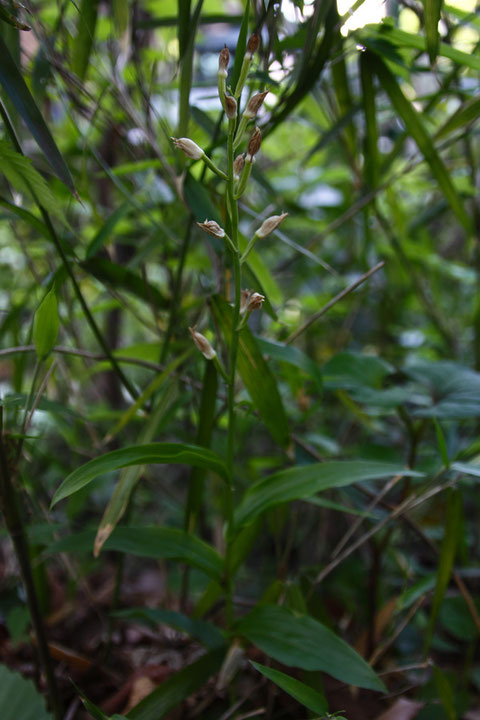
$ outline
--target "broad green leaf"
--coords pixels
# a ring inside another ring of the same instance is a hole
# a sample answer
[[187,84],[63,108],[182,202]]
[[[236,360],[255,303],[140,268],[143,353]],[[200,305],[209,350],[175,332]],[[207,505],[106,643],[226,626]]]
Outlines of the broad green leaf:
[[188,697],[206,683],[208,679],[220,669],[224,655],[224,650],[215,650],[208,653],[195,662],[181,670],[164,682],[132,709],[127,714],[128,720],[160,720],[177,707]]
[[[105,550],[113,550],[142,557],[175,560],[198,568],[217,581],[221,579],[223,567],[223,560],[212,547],[195,536],[177,528],[153,526],[133,527],[118,526],[104,544]],[[47,549],[48,554],[54,554],[62,552],[92,552],[95,535],[95,531],[84,531],[84,532],[67,536],[51,544]]]
[[404,372],[427,389],[429,396],[419,398],[422,404],[413,412],[416,417],[435,417],[439,419],[454,419],[471,418],[480,416],[480,374],[466,367],[456,363],[444,361],[434,363],[423,360],[418,360],[404,368]]
[[420,115],[401,90],[394,76],[377,54],[374,63],[375,71],[395,110],[403,121],[409,133],[414,140],[430,167],[433,174],[447,201],[460,222],[467,231],[471,231],[471,222],[452,182],[451,177],[437,151],[434,144],[423,123]]
[[61,210],[58,202],[45,180],[37,171],[33,166],[30,159],[17,152],[4,140],[0,140],[0,168],[14,190],[27,195],[32,200],[39,203],[50,213],[54,215],[61,216]]
[[[100,522],[94,544],[94,557],[98,556],[105,541],[109,537],[127,509],[130,497],[143,471],[143,465],[136,465],[124,468],[120,472],[118,481]],[[177,395],[177,389],[176,384],[171,382],[158,400],[157,405],[151,416],[145,422],[139,437],[139,444],[149,443],[153,440],[160,421]]]
[[151,626],[162,624],[167,625],[187,634],[201,642],[205,647],[211,650],[225,646],[225,639],[222,633],[214,624],[198,619],[193,619],[179,612],[147,607],[139,607],[115,611],[112,615],[117,618],[132,621],[138,621]]
[[107,285],[111,285],[116,289],[123,289],[133,294],[149,304],[154,304],[157,309],[164,309],[168,307],[168,303],[166,299],[156,287],[150,283],[148,283],[141,277],[127,267],[111,262],[109,259],[101,257],[92,257],[79,263],[81,267],[99,280]]
[[439,42],[440,41],[438,29],[443,0],[424,0],[424,18],[426,41],[427,49],[429,57],[431,63],[434,63],[438,52]]
[[305,371],[315,382],[319,391],[321,391],[323,387],[322,373],[320,367],[304,353],[294,346],[284,344],[257,336],[255,339],[261,351],[265,354],[279,361],[288,363]]
[[402,467],[387,463],[372,461],[357,460],[355,461],[333,461],[297,466],[278,472],[263,479],[256,483],[246,492],[235,513],[235,521],[239,526],[252,521],[269,508],[282,503],[311,497],[317,493],[331,488],[347,486],[359,482],[390,477],[397,475],[418,476],[418,473]]
[[474,477],[480,477],[480,463],[475,463],[459,462],[455,462],[451,464],[451,469],[464,474],[470,475]]
[[[265,361],[253,335],[248,327],[244,327],[239,334],[238,358],[237,363],[238,371],[259,414],[275,441],[282,447],[286,447],[289,442],[289,431],[287,419],[276,381],[269,367]],[[231,343],[233,309],[224,299],[217,295],[212,298],[212,307],[214,315],[227,344]]]
[[375,388],[380,388],[385,378],[394,371],[393,367],[382,359],[376,356],[350,352],[343,352],[334,356],[323,368],[323,379],[325,387],[333,389],[341,389],[350,390],[368,387]]
[[72,59],[71,63],[73,72],[83,81],[85,78],[89,64],[90,56],[93,45],[97,20],[99,0],[81,0],[77,25],[77,34],[73,44]]
[[0,717],[4,720],[52,720],[51,714],[46,710],[44,698],[39,694],[31,680],[27,680],[18,673],[12,672],[4,665],[0,665]]
[[382,692],[385,688],[381,680],[361,656],[352,648],[328,628],[308,615],[296,616],[287,608],[271,605],[262,605],[255,608],[237,624],[235,631],[245,637],[270,657],[289,667],[296,667],[306,670],[320,670],[345,683]]
[[442,602],[450,580],[458,542],[461,524],[462,510],[462,492],[458,489],[447,489],[446,520],[444,534],[438,565],[437,577],[429,625],[424,649],[428,652],[432,638],[435,625],[440,608]]
[[292,677],[282,672],[265,666],[255,662],[250,663],[263,675],[270,680],[300,703],[316,714],[321,715],[328,711],[328,705],[324,696],[314,689]]
[[222,459],[215,453],[210,450],[192,445],[180,443],[152,443],[118,449],[96,458],[88,462],[73,472],[65,479],[56,492],[52,501],[52,507],[62,499],[69,496],[101,475],[122,468],[136,465],[155,464],[184,464],[208,468],[223,477],[227,477],[226,467]]
[[59,325],[58,307],[56,295],[54,286],[52,287],[45,297],[35,313],[33,325],[33,337],[36,353],[39,359],[43,359],[49,355],[55,345],[58,333]]
[[71,175],[35,102],[23,78],[2,37],[0,35],[0,54],[2,61],[0,65],[0,83],[12,103],[24,121],[56,174],[75,195],[74,184]]

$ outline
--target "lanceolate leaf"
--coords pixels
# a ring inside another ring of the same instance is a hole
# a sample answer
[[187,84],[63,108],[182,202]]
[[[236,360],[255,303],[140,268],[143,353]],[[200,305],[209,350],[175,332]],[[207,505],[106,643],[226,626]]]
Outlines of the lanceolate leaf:
[[130,711],[127,716],[131,720],[160,720],[172,710],[177,707],[189,696],[199,688],[215,673],[219,670],[224,656],[224,651],[220,649],[208,653],[195,662],[180,671],[164,682]]
[[378,183],[379,154],[378,153],[378,134],[375,102],[374,69],[373,63],[374,59],[369,53],[361,52],[359,58],[361,85],[362,83],[362,97],[365,120],[366,131],[364,145],[364,169],[366,184],[371,189],[375,188]]
[[262,352],[277,360],[293,365],[305,371],[312,379],[316,384],[318,389],[321,391],[323,386],[322,373],[320,367],[304,353],[296,347],[265,339],[260,337],[255,338]]
[[419,475],[417,473],[399,466],[381,462],[357,460],[359,461],[335,461],[296,466],[269,476],[254,484],[246,493],[235,514],[235,520],[238,525],[249,523],[269,508],[282,503],[298,499],[306,499],[321,491],[332,488],[345,486],[364,481],[390,477],[400,474],[405,475]]
[[11,672],[4,664],[0,668],[0,714],[3,720],[38,720],[52,720],[51,714],[46,710],[44,698],[39,694],[31,680],[26,680],[23,676],[18,673]]
[[215,453],[210,450],[192,445],[180,443],[150,443],[116,450],[94,459],[77,469],[66,478],[56,492],[52,501],[52,506],[85,486],[101,475],[122,468],[136,465],[155,464],[184,464],[208,468],[226,478],[227,472],[223,460]]
[[251,664],[262,674],[295,699],[314,713],[318,715],[322,715],[328,711],[328,705],[324,696],[314,689],[292,677],[274,669],[265,666],[255,662]]
[[307,615],[297,616],[286,608],[272,605],[262,605],[255,608],[236,625],[236,632],[246,638],[269,656],[287,666],[300,668],[306,670],[320,670],[345,683],[373,690],[384,691],[385,687],[374,671],[357,652],[324,625]]
[[454,112],[436,133],[436,139],[445,137],[456,130],[476,121],[480,118],[480,96],[477,96],[467,101],[458,108]]
[[[223,560],[212,547],[195,536],[177,528],[151,526],[141,527],[127,526],[117,528],[104,544],[105,550],[113,550],[141,557],[176,560],[200,569],[216,581],[220,580],[223,568]],[[94,530],[64,537],[49,546],[48,553],[53,554],[61,552],[88,552],[92,551],[95,534]]]
[[[237,365],[239,373],[261,418],[277,443],[283,447],[287,447],[289,440],[289,432],[287,418],[275,379],[269,367],[265,361],[253,335],[248,327],[244,327],[239,334],[238,360]],[[229,304],[217,294],[212,301],[213,312],[228,345],[231,341],[233,310]]]
[[58,308],[56,296],[54,287],[52,287],[45,297],[35,313],[33,328],[33,338],[37,355],[39,359],[43,359],[48,356],[55,344],[57,338],[59,325]]
[[122,289],[130,292],[148,303],[153,303],[157,309],[162,308],[166,308],[168,304],[166,299],[156,287],[150,283],[145,282],[144,279],[128,268],[113,262],[106,258],[100,257],[92,257],[80,263],[80,266],[99,280],[107,285],[111,285],[116,289]]
[[394,76],[380,58],[378,55],[375,60],[375,70],[385,91],[388,95],[394,108],[405,124],[408,131],[417,144],[453,211],[466,230],[471,231],[471,223],[444,164],[437,152],[433,142],[422,122],[420,115],[402,92]]
[[126,620],[141,622],[150,626],[165,624],[187,634],[196,639],[211,650],[221,647],[225,645],[225,639],[219,628],[215,624],[198,619],[193,619],[181,613],[174,611],[148,607],[140,607],[136,608],[129,608],[117,611],[113,613],[114,617]]
[[90,56],[94,38],[98,12],[98,0],[82,0],[80,5],[77,23],[77,34],[74,43],[72,57],[72,68],[81,80],[84,80],[88,68]]
[[56,174],[73,193],[76,191],[69,171],[37,106],[11,55],[2,37],[0,35],[0,55],[2,59],[0,66],[0,83],[12,103],[26,124]]

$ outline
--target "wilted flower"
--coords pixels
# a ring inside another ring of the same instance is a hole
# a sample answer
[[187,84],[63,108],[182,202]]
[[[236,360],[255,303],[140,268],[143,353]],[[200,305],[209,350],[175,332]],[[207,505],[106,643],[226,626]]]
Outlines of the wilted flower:
[[224,96],[225,110],[226,115],[230,119],[235,119],[237,114],[237,103],[235,99],[231,96],[226,95]]
[[260,44],[260,38],[259,34],[255,32],[250,37],[247,44],[247,49],[246,54],[251,59],[256,51],[257,51]]
[[240,314],[243,315],[247,309],[248,304],[252,291],[247,289],[243,289],[241,292],[240,307]]
[[241,154],[236,157],[233,164],[233,170],[235,179],[237,180],[239,179],[245,165],[245,160],[243,154]]
[[255,310],[261,309],[263,303],[266,297],[257,292],[253,292],[250,296],[247,305],[247,311],[251,312]]
[[288,215],[288,213],[283,213],[280,215],[275,215],[268,218],[263,222],[260,228],[256,231],[255,235],[260,238],[264,238],[270,234],[279,227],[279,226]]
[[252,118],[256,116],[259,110],[262,105],[265,98],[269,91],[268,90],[261,93],[257,93],[250,98],[243,114],[248,118]]
[[247,158],[251,163],[253,158],[258,152],[260,148],[262,139],[260,129],[256,127],[250,139],[247,150],[248,156],[247,154]]
[[204,152],[195,142],[188,138],[172,138],[171,139],[174,143],[175,147],[181,150],[189,157],[196,160],[200,159],[204,156]]
[[205,336],[200,333],[196,331],[195,327],[189,327],[190,333],[195,344],[199,351],[203,354],[205,358],[210,360],[216,357],[216,352],[211,345]]
[[213,236],[218,238],[222,238],[225,236],[225,232],[216,221],[209,220],[205,219],[206,220],[202,223],[197,222],[196,224],[204,231]]
[[219,66],[218,73],[222,75],[223,77],[227,77],[227,72],[230,56],[229,49],[225,46],[221,51],[219,55]]

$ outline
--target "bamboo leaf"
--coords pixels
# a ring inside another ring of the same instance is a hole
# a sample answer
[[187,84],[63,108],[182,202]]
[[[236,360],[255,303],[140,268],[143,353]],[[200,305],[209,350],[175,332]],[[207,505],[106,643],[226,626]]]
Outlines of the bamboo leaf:
[[471,222],[456,191],[449,174],[443,162],[437,152],[433,142],[422,122],[420,115],[402,92],[394,76],[378,55],[375,60],[375,71],[395,110],[404,122],[407,129],[422,153],[454,213],[467,231],[471,231]]
[[429,57],[431,63],[435,63],[434,62],[438,53],[439,41],[440,41],[438,27],[442,6],[442,0],[424,0],[424,20],[425,26],[426,44]]
[[0,54],[2,58],[0,65],[0,83],[12,103],[26,124],[55,173],[71,192],[75,194],[74,184],[67,166],[29,90],[2,37],[0,35]]
[[379,165],[377,119],[375,103],[374,72],[374,66],[372,62],[372,56],[367,53],[360,53],[359,59],[360,75],[362,90],[362,98],[364,113],[366,131],[364,145],[364,166],[365,180],[366,184],[370,189],[374,189],[378,185]]
[[282,672],[265,666],[255,662],[250,663],[262,674],[295,699],[314,713],[318,715],[324,715],[328,710],[328,705],[324,696],[312,688]]
[[52,287],[45,297],[35,313],[33,327],[33,339],[37,356],[41,360],[47,357],[55,345],[58,333],[59,325],[58,306],[54,287]]
[[318,365],[305,354],[297,348],[291,345],[286,345],[260,337],[256,337],[257,344],[263,353],[279,361],[284,362],[304,370],[316,384],[318,390],[322,391],[323,385],[322,372]]
[[81,267],[106,285],[111,285],[117,289],[123,289],[138,297],[148,304],[153,303],[158,310],[159,307],[163,309],[168,307],[168,303],[166,299],[158,289],[150,283],[145,282],[142,277],[126,267],[110,261],[109,259],[101,257],[91,257],[79,263]]
[[85,255],[85,259],[88,260],[96,255],[109,239],[113,232],[117,224],[127,213],[129,209],[129,203],[127,201],[121,205],[113,212],[111,214],[89,243]]
[[214,452],[194,445],[179,443],[151,443],[148,444],[118,449],[93,459],[73,472],[65,479],[56,492],[52,501],[52,507],[61,500],[69,496],[88,484],[101,475],[129,466],[149,464],[184,464],[208,468],[226,479],[227,473],[223,460]]
[[236,625],[236,632],[245,637],[270,657],[289,667],[296,667],[306,670],[320,670],[345,683],[382,692],[385,688],[381,680],[361,656],[351,647],[324,625],[308,615],[295,615],[285,607],[262,605],[256,607]]
[[257,482],[247,490],[235,513],[235,520],[238,526],[251,522],[269,508],[285,502],[312,497],[317,493],[327,489],[347,486],[354,483],[390,477],[400,474],[408,476],[418,476],[419,474],[403,467],[383,462],[358,460],[354,461],[334,461],[297,466],[273,474]]
[[90,56],[93,45],[98,13],[98,0],[81,0],[78,19],[77,34],[74,42],[72,54],[72,69],[82,81],[85,79],[89,64]]
[[435,136],[436,140],[442,138],[450,134],[456,130],[472,123],[478,120],[480,116],[480,96],[473,97],[461,105],[448,119],[437,132]]
[[[289,431],[287,419],[276,381],[269,367],[265,361],[253,335],[248,327],[244,327],[239,334],[238,371],[259,414],[275,441],[284,448],[289,444]],[[213,312],[227,343],[230,344],[232,331],[233,309],[224,299],[217,295],[212,298],[212,306]]]
[[142,607],[119,610],[113,613],[114,617],[126,620],[139,621],[151,627],[161,624],[165,624],[189,635],[198,640],[207,648],[211,650],[225,646],[225,639],[221,631],[212,623],[198,619],[193,619],[179,612],[156,608]]

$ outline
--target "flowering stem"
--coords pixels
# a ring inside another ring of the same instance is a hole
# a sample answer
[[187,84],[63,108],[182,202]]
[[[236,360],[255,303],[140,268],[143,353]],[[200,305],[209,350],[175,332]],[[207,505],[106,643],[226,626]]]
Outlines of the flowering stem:
[[258,238],[257,234],[255,234],[251,239],[248,244],[245,250],[240,259],[240,264],[243,264],[254,247]]

